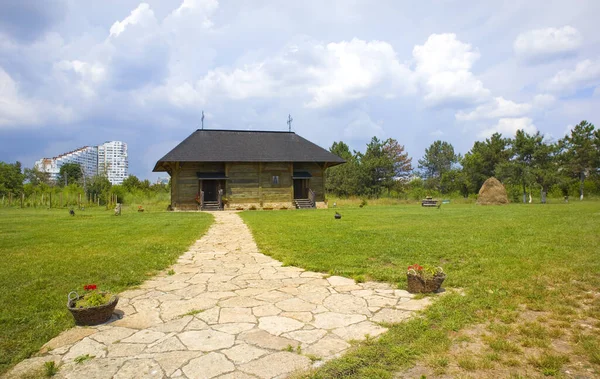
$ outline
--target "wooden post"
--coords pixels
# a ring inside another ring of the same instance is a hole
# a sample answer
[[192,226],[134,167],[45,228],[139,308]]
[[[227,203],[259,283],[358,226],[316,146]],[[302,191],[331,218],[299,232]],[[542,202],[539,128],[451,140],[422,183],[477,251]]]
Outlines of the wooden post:
[[262,173],[263,169],[262,162],[259,162],[258,173],[258,182],[259,186],[258,191],[258,200],[259,204],[262,204],[263,200],[262,187]]
[[50,192],[49,195],[49,208],[52,208],[52,192]]
[[81,193],[79,193],[78,196],[78,206],[81,210]]
[[22,193],[21,196],[21,208],[24,208],[24,193]]
[[12,194],[13,193],[9,192],[9,206],[11,206],[12,202]]
[[292,161],[289,165],[289,174],[291,179],[290,196],[290,201],[292,204],[292,208],[294,205],[294,189],[293,168],[294,163]]

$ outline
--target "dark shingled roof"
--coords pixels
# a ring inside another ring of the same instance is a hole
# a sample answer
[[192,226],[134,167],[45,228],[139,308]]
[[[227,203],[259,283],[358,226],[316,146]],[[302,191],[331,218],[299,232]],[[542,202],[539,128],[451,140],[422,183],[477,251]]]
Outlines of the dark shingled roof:
[[345,163],[343,159],[292,132],[254,131],[222,130],[197,130],[188,137],[157,162],[153,171],[166,171],[160,164],[166,162],[307,162],[330,163],[330,166]]

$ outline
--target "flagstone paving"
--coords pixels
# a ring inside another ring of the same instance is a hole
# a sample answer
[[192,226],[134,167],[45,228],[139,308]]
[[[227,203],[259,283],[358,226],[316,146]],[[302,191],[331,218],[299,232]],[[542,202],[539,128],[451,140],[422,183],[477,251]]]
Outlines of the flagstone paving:
[[[283,267],[282,263],[260,253],[249,230],[238,215],[232,212],[214,212],[215,222],[204,237],[196,242],[171,268],[174,274],[163,273],[134,289],[121,293],[116,313],[110,323],[94,327],[76,327],[64,332],[43,346],[40,356],[23,361],[8,373],[7,377],[17,377],[38,369],[51,359],[60,365],[57,378],[282,378],[296,370],[308,369],[340,355],[350,347],[350,341],[379,336],[388,329],[379,324],[401,322],[429,304],[429,298],[417,300],[406,291],[395,289],[387,283],[356,283],[350,279],[308,271],[295,267]],[[93,358],[77,363],[74,359],[87,355]]]

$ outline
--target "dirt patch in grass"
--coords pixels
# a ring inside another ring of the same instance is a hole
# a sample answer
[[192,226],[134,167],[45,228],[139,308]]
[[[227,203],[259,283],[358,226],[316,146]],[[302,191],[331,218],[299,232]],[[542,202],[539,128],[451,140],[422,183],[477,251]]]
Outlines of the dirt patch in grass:
[[596,312],[598,304],[598,293],[584,297],[589,301],[580,301],[579,309],[568,322],[562,321],[562,308],[558,307],[556,311],[534,311],[524,308],[513,322],[504,322],[497,320],[483,324],[477,324],[451,334],[451,345],[447,352],[428,355],[414,366],[396,374],[396,378],[515,378],[548,377],[593,378],[600,376],[600,330],[598,320],[587,316],[591,312]]

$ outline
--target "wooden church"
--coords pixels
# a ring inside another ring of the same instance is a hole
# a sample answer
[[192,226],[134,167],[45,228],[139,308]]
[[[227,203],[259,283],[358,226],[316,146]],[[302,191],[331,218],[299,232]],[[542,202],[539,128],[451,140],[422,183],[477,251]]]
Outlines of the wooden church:
[[265,131],[215,130],[197,130],[158,161],[154,168],[153,172],[167,172],[171,177],[171,209],[176,210],[263,209],[310,208],[326,207],[325,198],[325,170],[330,167],[344,163],[343,159],[292,132]]

